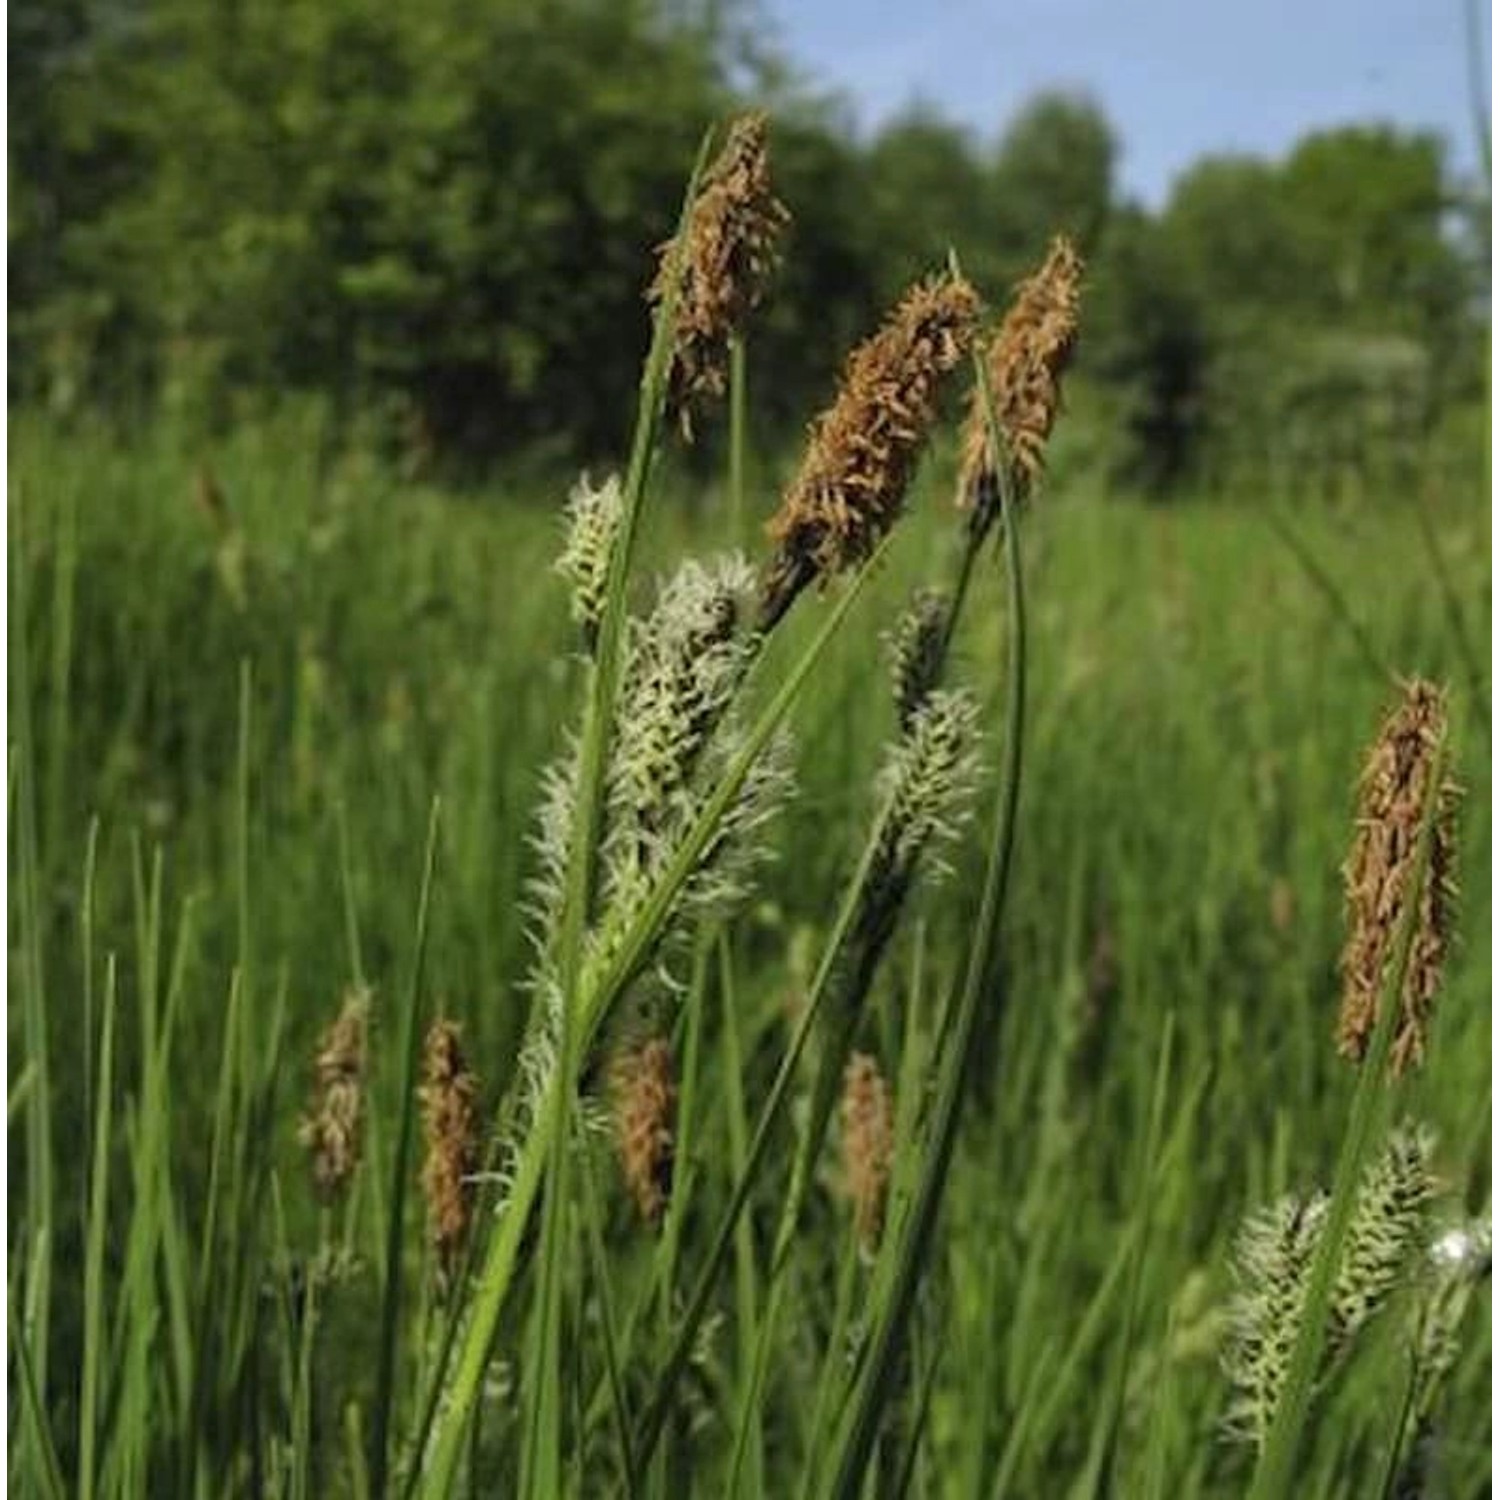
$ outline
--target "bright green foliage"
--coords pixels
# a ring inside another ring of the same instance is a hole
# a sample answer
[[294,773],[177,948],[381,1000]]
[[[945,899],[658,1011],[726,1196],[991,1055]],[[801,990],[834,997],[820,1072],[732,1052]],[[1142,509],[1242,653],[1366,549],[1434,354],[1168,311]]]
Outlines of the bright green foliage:
[[[32,1339],[12,1374],[39,1385],[47,1436],[19,1403],[11,1434],[17,1486],[40,1489],[54,1450],[65,1493],[77,1488],[86,1357],[98,1495],[247,1490],[353,1495],[372,1429],[385,1250],[430,801],[443,806],[420,995],[462,1018],[490,1117],[518,1090],[517,1059],[533,998],[526,898],[540,770],[563,746],[585,667],[557,558],[568,480],[494,506],[406,483],[363,451],[338,451],[315,424],[240,429],[212,454],[226,530],[193,507],[199,444],[158,425],[131,442],[20,417],[13,426],[13,610],[15,791],[35,804],[35,855],[12,845],[13,1014],[46,1005],[52,1210],[26,1152],[41,1075],[21,1024],[12,1043],[12,1301]],[[999,969],[975,1025],[953,1163],[874,1454],[887,1475],[912,1458],[914,1494],[1056,1493],[1092,1471],[1124,1494],[1243,1495],[1251,1454],[1222,1435],[1234,1394],[1219,1370],[1234,1232],[1247,1213],[1330,1172],[1354,1083],[1333,1049],[1339,894],[1355,773],[1388,691],[1258,514],[1211,502],[1164,510],[1099,500],[1058,480],[1026,514],[1031,726]],[[763,835],[778,855],[732,924],[669,966],[683,1120],[673,1204],[660,1239],[635,1222],[602,1143],[583,1133],[599,1213],[580,1187],[572,1222],[597,1225],[561,1266],[560,1438],[582,1493],[611,1492],[721,1221],[865,830],[893,707],[878,640],[918,587],[949,584],[952,475],[939,452],[857,617],[794,712],[797,797]],[[750,1421],[741,1420],[789,1167],[816,1078],[799,1065],[676,1390],[642,1492],[716,1493],[742,1427],[748,1493],[794,1494],[836,1417],[879,1282],[858,1255],[832,1163],[819,1153],[779,1285],[780,1309]],[[1417,566],[1421,536],[1403,495],[1299,523],[1383,658],[1453,684],[1464,902],[1427,1061],[1401,1106],[1436,1132],[1432,1170],[1468,1216],[1487,1206],[1490,777],[1453,631],[1487,629],[1486,512],[1455,486],[1430,515],[1456,613]],[[1323,1383],[1301,1461],[1306,1494],[1377,1494],[1393,1443],[1460,1494],[1489,1480],[1487,1281],[1466,1269],[1417,1308],[1370,1320]],[[859,1020],[896,1084],[898,1117],[920,1131],[941,1015],[971,935],[988,812],[943,849],[955,878],[909,899]],[[345,1210],[323,1215],[295,1139],[316,1036],[345,985],[371,985],[372,1137]],[[514,1486],[537,1275],[535,1230],[522,1227],[515,1280],[480,1403],[476,1472],[483,1490]],[[439,1301],[410,1179],[391,1426],[396,1481],[455,1305]],[[987,786],[1002,689],[999,569],[982,556],[945,680],[979,688]],[[663,578],[720,543],[718,519],[682,501],[667,474],[642,537],[642,573]],[[794,657],[836,603],[810,596],[766,650],[770,669]],[[899,1130],[893,1202],[916,1181],[915,1138]],[[241,589],[218,566],[227,535],[239,537]],[[50,1298],[36,1279],[42,1233],[53,1247]],[[490,1233],[498,1184],[484,1182],[479,1224]],[[642,623],[664,595],[645,588],[630,603]],[[1401,1426],[1411,1347],[1422,1374]],[[109,1094],[103,1096],[105,1014],[113,1014]],[[598,1088],[586,1075],[582,1119],[597,1118]],[[1456,1210],[1432,1205],[1434,1242]]]

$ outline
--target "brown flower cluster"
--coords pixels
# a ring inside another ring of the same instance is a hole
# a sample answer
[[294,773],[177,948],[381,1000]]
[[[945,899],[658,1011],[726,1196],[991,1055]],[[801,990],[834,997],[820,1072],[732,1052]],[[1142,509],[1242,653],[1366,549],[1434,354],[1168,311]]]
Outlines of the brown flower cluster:
[[[1438,754],[1447,721],[1442,691],[1417,678],[1406,684],[1403,700],[1385,721],[1362,772],[1354,839],[1344,867],[1347,936],[1342,958],[1344,989],[1338,1028],[1339,1053],[1355,1061],[1363,1058],[1377,1024],[1380,997],[1403,902],[1416,864],[1429,777],[1445,775]],[[1391,1052],[1391,1075],[1399,1076],[1421,1060],[1447,942],[1453,896],[1457,787],[1445,779],[1438,789],[1430,855],[1417,898],[1416,930]]]
[[[1022,283],[987,352],[987,371],[998,423],[1009,449],[1010,474],[1017,496],[1028,494],[1041,472],[1045,445],[1059,411],[1061,378],[1076,344],[1083,263],[1068,238],[1057,236],[1040,268]],[[998,501],[996,469],[981,390],[975,385],[964,435],[959,495],[960,506],[974,506],[978,516],[993,516]]]
[[802,464],[767,530],[776,547],[763,582],[760,626],[769,630],[810,581],[856,565],[870,554],[898,517],[911,474],[934,419],[939,382],[969,352],[981,310],[978,295],[964,278],[945,274],[913,286],[880,330],[849,354],[836,402],[813,423]]
[[298,1140],[310,1155],[315,1188],[326,1201],[335,1198],[346,1188],[359,1163],[362,1142],[369,1003],[369,991],[356,986],[347,993],[338,1016],[323,1033],[315,1059],[315,1086],[312,1107],[298,1124]]
[[677,1099],[672,1051],[665,1040],[657,1038],[623,1048],[615,1058],[612,1073],[616,1146],[625,1183],[643,1219],[654,1227],[659,1226],[669,1198],[672,1182],[675,1114]]
[[845,1069],[840,1115],[845,1190],[854,1207],[857,1231],[866,1254],[874,1254],[882,1231],[893,1153],[893,1122],[890,1090],[874,1058],[865,1052],[852,1055]]
[[[725,394],[728,345],[761,298],[776,261],[776,242],[791,216],[772,191],[767,143],[768,121],[762,113],[734,120],[722,151],[708,170],[688,216],[682,286],[676,310],[673,357],[668,386],[668,407],[677,415],[685,440],[692,441],[692,416]],[[647,296],[654,307],[665,299],[672,271],[676,238],[660,246],[658,269]]]
[[457,1024],[440,1017],[431,1024],[425,1041],[423,1079],[419,1094],[423,1117],[425,1148],[422,1183],[426,1201],[430,1235],[443,1277],[450,1275],[465,1242],[471,1219],[474,1195],[474,1175],[478,1168],[477,1079],[466,1063]]

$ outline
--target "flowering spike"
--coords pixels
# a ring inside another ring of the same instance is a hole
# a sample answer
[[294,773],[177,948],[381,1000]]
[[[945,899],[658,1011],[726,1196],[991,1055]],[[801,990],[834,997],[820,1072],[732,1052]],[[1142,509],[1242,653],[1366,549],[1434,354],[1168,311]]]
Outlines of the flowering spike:
[[881,329],[849,355],[836,402],[813,423],[802,464],[768,529],[776,548],[762,583],[760,628],[770,629],[809,582],[858,565],[872,551],[898,518],[910,478],[934,418],[939,383],[969,351],[979,315],[979,298],[967,281],[955,275],[942,275],[912,287]]
[[857,1052],[851,1056],[845,1070],[840,1113],[844,1170],[844,1188],[854,1207],[857,1231],[866,1256],[875,1254],[883,1226],[893,1155],[893,1114],[890,1090],[873,1055]]
[[[686,224],[686,255],[676,317],[673,356],[668,385],[668,406],[677,414],[684,440],[692,441],[692,417],[725,393],[729,339],[742,330],[750,312],[758,305],[776,261],[776,242],[791,216],[772,191],[767,143],[768,123],[765,114],[745,115],[732,123],[723,150],[707,170]],[[654,306],[665,299],[676,239],[660,247],[658,271],[647,294]]]
[[338,1016],[323,1033],[315,1059],[315,1088],[312,1109],[299,1121],[298,1139],[309,1153],[315,1188],[325,1201],[337,1198],[349,1183],[359,1163],[362,1143],[369,1001],[369,990],[356,986],[347,992]]
[[892,691],[899,725],[904,731],[910,724],[913,716],[937,685],[941,669],[948,619],[949,598],[940,591],[923,589],[917,591],[891,633],[890,642]]
[[665,1040],[654,1038],[638,1045],[626,1047],[617,1055],[613,1069],[614,1119],[617,1151],[625,1183],[643,1219],[654,1228],[659,1226],[671,1192],[675,1117],[677,1095],[671,1049]]
[[618,477],[613,475],[596,489],[585,473],[573,487],[567,503],[568,535],[556,567],[570,582],[572,615],[581,628],[586,648],[592,653],[605,603],[610,560],[623,513],[622,493]]
[[1427,1206],[1438,1188],[1430,1166],[1435,1143],[1430,1131],[1408,1123],[1395,1128],[1377,1159],[1366,1169],[1345,1244],[1331,1300],[1331,1336],[1335,1350],[1343,1348],[1397,1287],[1426,1235]]
[[[1440,689],[1417,678],[1406,685],[1403,700],[1384,722],[1361,775],[1354,841],[1344,865],[1347,936],[1342,958],[1344,989],[1338,1028],[1340,1054],[1355,1061],[1362,1059],[1376,1027],[1379,999],[1403,900],[1416,861],[1429,777],[1445,775],[1437,755],[1446,725],[1446,706]],[[1418,899],[1417,926],[1400,1004],[1402,1008],[1391,1050],[1391,1075],[1399,1076],[1422,1058],[1445,953],[1451,917],[1457,788],[1446,780],[1439,786],[1430,855]]]
[[462,1049],[458,1025],[440,1017],[430,1025],[425,1044],[424,1079],[420,1089],[426,1147],[422,1182],[428,1210],[429,1230],[443,1278],[450,1276],[466,1239],[472,1212],[475,1173],[478,1169],[477,1080],[469,1068]]
[[[1041,473],[1045,445],[1061,404],[1061,378],[1076,345],[1082,262],[1068,238],[1057,236],[1040,268],[1019,286],[1014,300],[989,347],[986,362],[996,418],[1007,445],[1010,475],[1018,497],[1029,493]],[[974,509],[974,525],[984,531],[994,516],[998,498],[996,467],[982,393],[974,388],[964,435],[958,503]]]

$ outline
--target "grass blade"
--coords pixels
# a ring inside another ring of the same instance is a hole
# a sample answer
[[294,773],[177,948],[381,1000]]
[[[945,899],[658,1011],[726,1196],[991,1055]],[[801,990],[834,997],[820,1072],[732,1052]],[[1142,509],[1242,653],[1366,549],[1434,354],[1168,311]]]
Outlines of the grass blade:
[[402,1249],[409,1160],[411,1156],[422,1033],[421,1022],[423,977],[427,944],[430,906],[438,853],[440,803],[435,797],[430,808],[426,850],[417,911],[413,962],[403,1008],[401,1108],[392,1167],[383,1274],[384,1287],[375,1397],[372,1415],[369,1473],[372,1494],[377,1497],[384,1495],[389,1464],[389,1430],[394,1391],[403,1277]]
[[31,1480],[48,1500],[64,1500],[67,1494],[57,1453],[39,1391],[36,1371],[25,1329],[25,1322],[11,1301],[8,1308],[11,1352],[16,1361],[21,1379],[21,1403],[28,1440],[28,1452],[32,1460]]
[[55,1212],[53,1109],[48,1004],[42,949],[41,856],[38,840],[37,750],[33,722],[29,632],[28,543],[19,489],[13,491],[9,554],[11,589],[10,703],[15,707],[15,738],[10,765],[10,796],[15,815],[11,845],[16,863],[15,891],[24,1056],[36,1071],[36,1082],[29,1092],[26,1115],[26,1186],[24,1210],[28,1234],[37,1250],[29,1264],[26,1297],[28,1354],[38,1392],[47,1389]]
[[[767,1148],[774,1125],[786,1101],[802,1055],[831,988],[838,963],[857,919],[866,880],[877,850],[882,817],[867,840],[858,867],[848,883],[796,1029],[763,1105],[744,1165],[715,1233],[703,1268],[668,1357],[658,1375],[643,1418],[636,1448],[638,1463],[644,1464],[652,1453],[669,1414],[676,1382],[685,1368],[720,1271]],[[748,1399],[753,1402],[765,1361],[765,1334],[759,1339]],[[762,1311],[761,1330],[767,1329],[775,1305],[777,1265],[773,1264],[767,1302]],[[784,1261],[789,1236],[783,1223],[775,1256]],[[799,1151],[799,1168],[806,1152],[805,1148]]]
[[602,1236],[600,1197],[592,1164],[586,1161],[581,1175],[591,1273],[599,1297],[604,1356],[612,1417],[621,1451],[622,1469],[627,1494],[633,1500],[637,1492],[633,1480],[634,1467],[626,1416],[617,1327],[609,1281],[608,1264]]
[[1135,1173],[1135,1209],[1127,1235],[1133,1249],[1133,1262],[1110,1388],[1080,1491],[1084,1494],[1109,1494],[1117,1492],[1113,1482],[1114,1462],[1124,1414],[1131,1349],[1139,1315],[1142,1284],[1156,1196],[1154,1189],[1175,1035],[1173,1013],[1168,1011],[1163,1027],[1147,1131]]
[[[573,1079],[581,1049],[578,1032],[579,990],[585,934],[592,903],[610,739],[623,656],[627,610],[627,587],[646,483],[665,402],[676,315],[686,269],[686,228],[712,136],[706,131],[684,195],[666,294],[654,320],[623,493],[621,518],[610,555],[606,591],[591,667],[557,954],[562,1002],[556,1073],[560,1080]],[[559,1382],[563,1212],[567,1201],[572,1090],[569,1083],[550,1090],[547,1121],[552,1189],[545,1200],[539,1261],[538,1312],[528,1386],[528,1438],[523,1453],[523,1493],[551,1496],[560,1486],[560,1407]]]
[[[106,958],[99,1054],[99,1076],[87,1226],[84,1277],[84,1341],[79,1413],[79,1500],[93,1500],[98,1477],[99,1404],[106,1341],[104,1323],[105,1271],[104,1258],[109,1200],[114,1044],[117,988],[114,954]],[[150,1213],[150,1201],[140,1204],[138,1212]]]

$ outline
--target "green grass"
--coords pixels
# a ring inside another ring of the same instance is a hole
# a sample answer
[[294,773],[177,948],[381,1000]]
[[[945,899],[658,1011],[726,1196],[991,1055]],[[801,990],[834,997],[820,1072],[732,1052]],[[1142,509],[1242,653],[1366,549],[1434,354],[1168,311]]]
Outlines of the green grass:
[[[398,1481],[450,1311],[433,1296],[409,1142],[409,1028],[441,1008],[460,1018],[492,1112],[510,1084],[528,1008],[527,885],[539,778],[576,716],[586,677],[555,574],[566,482],[456,494],[405,481],[367,454],[334,452],[296,415],[221,439],[211,453],[240,541],[224,540],[191,501],[199,450],[161,427],[120,440],[18,414],[11,428],[11,1464],[20,1488],[54,1492],[362,1494],[390,1455]],[[1397,1102],[1436,1129],[1452,1212],[1489,1209],[1490,768],[1477,662],[1489,627],[1488,502],[1479,474],[1439,494],[1427,526],[1402,495],[1330,511],[1277,498],[1365,634],[1357,639],[1256,506],[1206,498],[1158,508],[1053,488],[1023,518],[1028,643],[1024,772],[998,954],[980,977],[951,1167],[871,1446],[881,1494],[908,1473],[911,1494],[1246,1494],[1255,1456],[1220,1430],[1229,1395],[1216,1359],[1233,1239],[1248,1210],[1334,1179],[1359,1078],[1334,1056],[1342,861],[1360,758],[1391,694],[1366,657],[1452,684],[1462,907],[1427,1064]],[[726,1221],[735,1186],[873,813],[872,777],[893,726],[878,638],[914,585],[944,580],[958,526],[942,444],[889,551],[791,711],[799,791],[752,898],[682,963],[678,1190],[660,1238],[635,1222],[604,1144],[593,1144],[553,1227],[518,1225],[516,1270],[458,1466],[481,1494],[513,1487],[528,1423],[540,1422],[562,1492],[612,1493],[715,1238],[728,1222],[724,1261],[636,1494],[718,1493],[738,1442],[745,1494],[822,1493],[834,1480],[833,1436],[854,1418],[846,1353],[874,1321],[893,1271],[858,1256],[831,1143],[819,1157],[788,1260],[772,1282],[770,1262],[819,1049],[794,1068],[743,1218]],[[975,821],[905,917],[857,1027],[914,1123],[970,946],[991,838],[1007,688],[1004,567],[985,554],[948,670],[984,699],[986,784]],[[350,1203],[332,1218],[353,1267],[308,1294],[308,1269],[330,1234],[295,1141],[316,1036],[356,979],[374,987],[372,1129]],[[1299,1495],[1377,1493],[1408,1377],[1397,1307],[1313,1407],[1298,1460]],[[1479,1494],[1490,1476],[1488,1289],[1435,1412],[1436,1494]],[[642,511],[632,606],[647,601],[645,581],[731,532],[724,492],[668,471]],[[767,678],[779,682],[829,620],[843,593],[802,601],[768,648]],[[897,1189],[915,1194],[923,1162],[909,1137],[896,1164]],[[746,517],[766,515],[776,484],[750,473]],[[549,1380],[546,1410],[529,1410],[538,1338]],[[758,1322],[773,1295],[780,1307],[760,1380]],[[533,1318],[543,1266],[555,1273],[544,1336]]]

